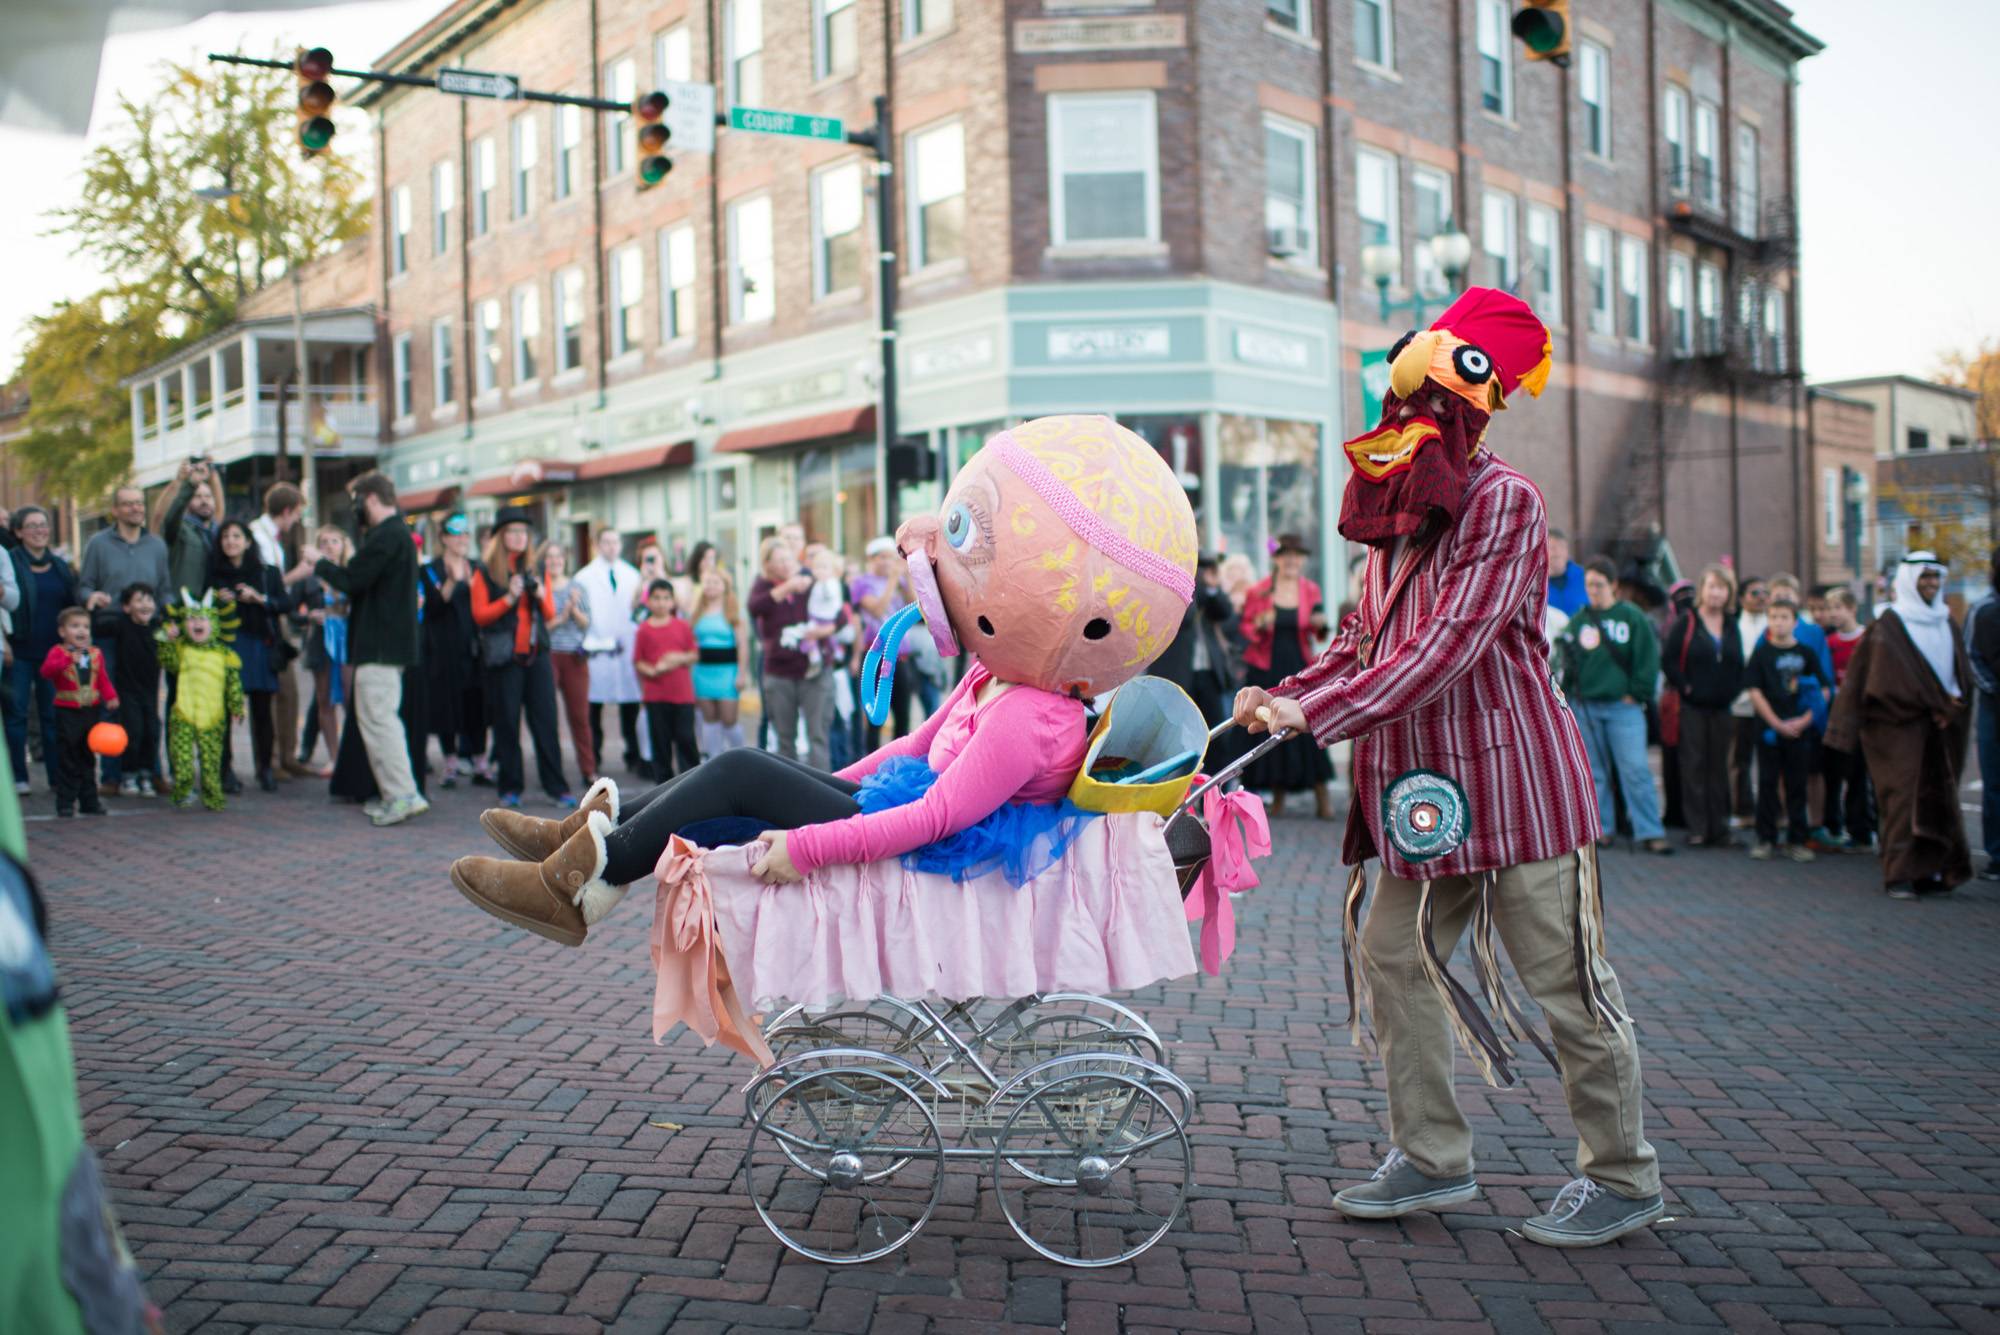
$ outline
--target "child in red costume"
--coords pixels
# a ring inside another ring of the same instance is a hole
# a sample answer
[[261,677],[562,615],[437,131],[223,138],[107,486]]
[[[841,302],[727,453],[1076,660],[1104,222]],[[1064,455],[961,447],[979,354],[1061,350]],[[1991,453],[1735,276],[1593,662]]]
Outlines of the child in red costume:
[[91,643],[90,613],[80,607],[65,608],[58,617],[59,642],[51,648],[39,671],[55,685],[57,772],[55,793],[58,817],[72,817],[78,807],[86,814],[105,814],[95,783],[95,766],[88,748],[88,734],[106,709],[116,709],[119,702],[101,651]]

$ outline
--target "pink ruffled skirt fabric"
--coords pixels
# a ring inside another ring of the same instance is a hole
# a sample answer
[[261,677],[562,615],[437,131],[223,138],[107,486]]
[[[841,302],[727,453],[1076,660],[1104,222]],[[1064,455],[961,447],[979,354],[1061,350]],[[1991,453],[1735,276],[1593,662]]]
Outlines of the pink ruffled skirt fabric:
[[[765,886],[750,873],[755,848],[673,849],[662,859],[654,957],[663,985],[656,993],[655,1032],[685,1022],[714,1042],[717,1016],[705,1005],[698,1016],[676,1000],[708,989],[688,986],[687,974],[706,975],[719,961],[732,991],[748,1011],[768,1011],[787,1001],[815,1005],[888,994],[904,998],[1010,998],[1056,991],[1121,993],[1194,973],[1196,965],[1175,873],[1156,814],[1135,812],[1093,819],[1060,862],[1018,889],[998,872],[962,882],[906,869],[897,860],[822,868],[797,885]],[[714,935],[688,930],[694,917],[712,916]]]

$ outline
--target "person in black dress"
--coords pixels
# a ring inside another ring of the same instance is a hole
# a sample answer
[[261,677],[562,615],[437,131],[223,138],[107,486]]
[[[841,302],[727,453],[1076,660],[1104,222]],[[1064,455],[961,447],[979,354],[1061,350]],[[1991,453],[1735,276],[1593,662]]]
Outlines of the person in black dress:
[[[1317,659],[1315,641],[1324,640],[1329,632],[1319,587],[1303,573],[1311,549],[1298,534],[1280,534],[1273,558],[1273,573],[1247,591],[1240,623],[1244,640],[1245,684],[1269,689]],[[1282,814],[1288,793],[1310,789],[1314,793],[1317,818],[1331,819],[1329,784],[1334,776],[1330,757],[1309,734],[1301,734],[1255,760],[1242,776],[1245,788],[1271,791],[1270,813]]]
[[472,612],[469,520],[462,514],[454,514],[444,522],[439,555],[421,565],[422,601],[422,649],[429,689],[429,728],[438,739],[444,759],[439,787],[453,789],[461,772],[470,772],[473,784],[483,787],[491,782],[485,757],[488,726],[483,675],[477,655],[479,640]]

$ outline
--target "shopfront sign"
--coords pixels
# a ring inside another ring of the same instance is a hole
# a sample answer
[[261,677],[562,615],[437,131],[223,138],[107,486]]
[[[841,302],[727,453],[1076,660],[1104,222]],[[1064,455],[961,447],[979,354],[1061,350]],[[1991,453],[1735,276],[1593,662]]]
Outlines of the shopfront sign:
[[845,390],[845,374],[838,370],[828,370],[810,375],[752,385],[742,390],[742,411],[745,416],[754,416],[841,396]]
[[1310,369],[1312,358],[1312,345],[1308,340],[1264,329],[1239,327],[1234,330],[1234,352],[1237,360],[1249,364],[1287,371],[1304,372]]
[[613,439],[620,441],[645,438],[655,438],[683,431],[687,424],[687,412],[683,402],[669,402],[643,411],[626,414],[616,420]]
[[1018,19],[1014,29],[1014,51],[1021,54],[1045,54],[1159,48],[1179,48],[1187,46],[1185,18],[1182,14],[1088,18]]
[[1111,362],[1167,359],[1171,354],[1171,330],[1167,324],[1102,326],[1060,326],[1048,330],[1048,358],[1055,362]]
[[996,347],[994,337],[989,331],[912,346],[909,352],[907,374],[912,382],[960,374],[985,368],[994,364]]

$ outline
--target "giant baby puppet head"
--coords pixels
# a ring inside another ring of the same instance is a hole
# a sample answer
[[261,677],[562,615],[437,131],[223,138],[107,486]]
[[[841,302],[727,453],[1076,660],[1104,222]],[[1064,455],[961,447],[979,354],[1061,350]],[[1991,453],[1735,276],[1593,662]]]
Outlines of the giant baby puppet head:
[[1198,534],[1191,505],[1169,466],[1142,438],[1102,416],[1059,416],[1034,420],[993,436],[960,470],[937,515],[908,519],[898,532],[898,545],[908,559],[913,593],[942,655],[955,656],[963,646],[1000,679],[1088,700],[1142,673],[1175,637],[1192,594]]
[[1539,397],[1552,365],[1549,332],[1523,300],[1497,289],[1471,288],[1426,331],[1406,334],[1391,351],[1391,379],[1377,427],[1344,445],[1353,469],[1343,499],[1339,531],[1351,541],[1382,545],[1415,533],[1434,517],[1454,521],[1465,492],[1471,459],[1482,441],[1491,414],[1506,407],[1506,398],[1520,387]]

